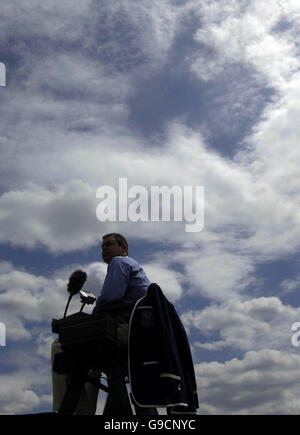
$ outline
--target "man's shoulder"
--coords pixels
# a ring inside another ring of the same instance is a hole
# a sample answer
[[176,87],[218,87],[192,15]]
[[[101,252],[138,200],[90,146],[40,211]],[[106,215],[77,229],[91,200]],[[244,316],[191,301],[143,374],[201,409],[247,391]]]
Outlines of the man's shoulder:
[[116,256],[115,258],[114,256],[110,262],[110,264],[116,264],[114,265],[121,264],[126,264],[130,266],[138,265],[138,262],[132,258],[128,256]]

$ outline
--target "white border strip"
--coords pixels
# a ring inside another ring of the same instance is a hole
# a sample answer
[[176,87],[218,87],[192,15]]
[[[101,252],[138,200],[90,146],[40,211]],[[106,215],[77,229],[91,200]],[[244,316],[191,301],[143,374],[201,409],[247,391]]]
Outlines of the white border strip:
[[181,377],[178,376],[173,374],[165,373],[164,373],[160,374],[160,376],[161,378],[166,377],[178,380],[181,380]]

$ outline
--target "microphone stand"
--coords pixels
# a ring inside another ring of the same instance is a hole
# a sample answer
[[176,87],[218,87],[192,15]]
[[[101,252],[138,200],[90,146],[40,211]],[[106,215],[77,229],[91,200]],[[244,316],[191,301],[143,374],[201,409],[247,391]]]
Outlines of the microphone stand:
[[67,304],[65,310],[64,314],[64,318],[66,317],[67,311],[71,300],[74,294],[72,293],[70,293],[70,296],[69,296]]
[[[93,304],[96,299],[94,295],[92,294],[90,295],[92,295],[94,299],[93,300],[92,298],[90,302],[88,298],[84,298],[81,300],[82,304],[82,305],[79,312],[83,312],[82,311],[86,304]],[[63,318],[64,317],[65,319],[67,312],[68,308],[71,300],[74,295],[75,294],[77,294],[77,291],[76,293],[70,293],[67,304],[65,310]],[[91,298],[91,296],[89,297]]]
[[83,302],[82,306],[81,307],[79,312],[83,312],[82,311],[87,302]]

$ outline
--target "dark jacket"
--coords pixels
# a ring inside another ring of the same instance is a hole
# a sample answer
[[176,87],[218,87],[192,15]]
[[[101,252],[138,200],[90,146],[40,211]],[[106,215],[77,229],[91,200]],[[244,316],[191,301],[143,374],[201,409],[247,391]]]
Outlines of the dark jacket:
[[158,285],[154,283],[149,286],[146,296],[137,301],[132,311],[129,324],[129,350],[128,355],[129,377],[133,399],[140,407],[168,407],[170,413],[196,413],[196,409],[199,407],[198,402],[197,389],[193,362],[188,340],[184,327],[173,305],[167,299]]

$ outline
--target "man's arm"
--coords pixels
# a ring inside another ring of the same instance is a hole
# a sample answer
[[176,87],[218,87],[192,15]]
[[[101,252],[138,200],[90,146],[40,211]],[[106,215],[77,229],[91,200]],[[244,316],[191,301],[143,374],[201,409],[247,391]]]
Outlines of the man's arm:
[[93,312],[97,311],[97,307],[113,300],[117,299],[121,299],[124,295],[126,291],[129,282],[130,276],[130,266],[126,263],[122,261],[122,258],[116,257],[110,261],[108,266],[107,273],[100,295],[97,300],[96,305]]

